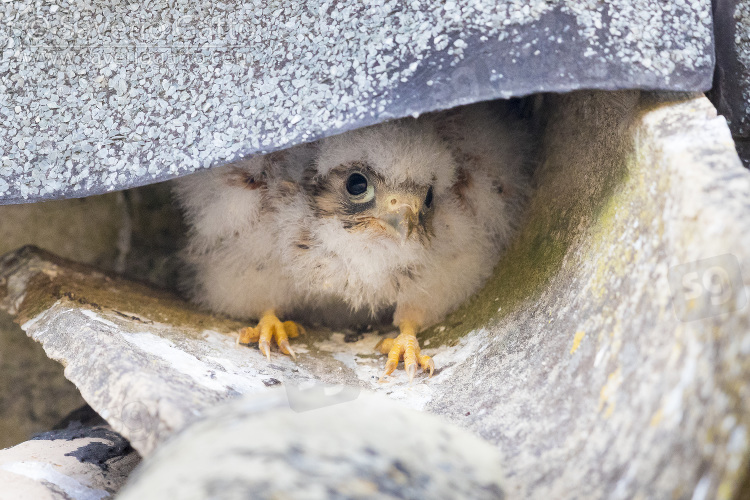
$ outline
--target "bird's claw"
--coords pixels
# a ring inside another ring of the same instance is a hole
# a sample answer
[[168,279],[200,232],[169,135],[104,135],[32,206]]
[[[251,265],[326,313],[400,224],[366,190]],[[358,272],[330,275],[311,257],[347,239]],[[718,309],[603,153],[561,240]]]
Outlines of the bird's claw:
[[405,368],[404,366],[406,372],[409,377],[409,382],[413,381],[414,377],[416,374],[416,363],[412,363],[408,365],[405,364]]
[[279,349],[280,349],[282,353],[289,355],[293,358],[292,359],[296,361],[296,354],[291,347],[289,342],[288,339],[280,339],[278,342]]
[[270,361],[270,345],[268,341],[262,339],[258,341],[258,345],[259,349],[264,356],[266,356],[267,360]]
[[404,369],[409,377],[410,382],[414,380],[417,370],[418,363],[425,372],[429,370],[430,378],[434,372],[434,362],[428,355],[420,355],[420,348],[415,333],[416,328],[414,324],[410,322],[405,322],[400,325],[401,334],[395,339],[384,339],[379,345],[380,352],[388,355],[388,360],[379,381],[383,382],[386,376],[390,375],[397,367],[400,359],[404,359]]
[[237,340],[237,344],[249,344],[257,341],[259,349],[264,356],[270,361],[270,348],[271,342],[274,338],[277,345],[282,353],[289,355],[296,361],[296,354],[291,347],[288,339],[296,337],[301,333],[305,333],[303,328],[295,322],[290,321],[282,322],[278,318],[273,312],[268,312],[263,314],[258,324],[255,328],[251,327],[243,328],[239,333]]

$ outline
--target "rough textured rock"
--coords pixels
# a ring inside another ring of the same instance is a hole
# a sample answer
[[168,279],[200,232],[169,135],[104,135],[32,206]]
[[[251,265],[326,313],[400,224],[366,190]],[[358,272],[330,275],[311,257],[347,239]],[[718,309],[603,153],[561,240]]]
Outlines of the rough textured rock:
[[713,0],[716,50],[716,69],[714,83],[709,95],[719,112],[726,117],[730,128],[737,144],[738,151],[746,166],[750,165],[750,3],[746,0]]
[[[32,246],[2,257],[0,265],[4,272],[0,279],[1,306],[13,313],[31,337],[42,344],[48,356],[65,364],[65,376],[77,386],[86,401],[119,432],[126,436],[141,453],[148,454],[160,442],[223,399],[243,393],[263,392],[285,381],[289,384],[312,379],[311,368],[328,379],[356,383],[356,378],[326,351],[312,354],[296,365],[287,357],[277,354],[270,365],[256,349],[237,346],[233,335],[243,324],[192,311],[192,307],[166,292],[160,291],[57,258]],[[378,361],[373,360],[373,374]]]
[[81,406],[84,402],[75,386],[64,377],[62,366],[47,357],[41,346],[28,337],[11,319],[6,313],[0,312],[0,449],[15,445],[31,438],[33,434],[51,429],[68,413]]
[[[505,497],[502,488],[503,473],[497,449],[470,433],[433,416],[407,409],[385,398],[367,394],[348,402],[300,413],[289,408],[286,394],[278,389],[265,396],[245,398],[215,409],[202,421],[192,425],[160,449],[137,473],[118,497],[122,500],[175,498],[188,499],[220,498],[226,499],[269,498],[302,499],[385,499],[408,498],[455,499],[460,498],[497,499]],[[313,394],[310,406],[320,406]],[[301,398],[311,397],[306,393]]]
[[161,286],[174,286],[177,262],[174,257],[180,238],[184,233],[177,207],[172,204],[169,187],[164,184],[156,184],[122,192],[73,200],[60,200],[41,203],[0,206],[0,255],[30,244],[78,262],[91,264],[101,269],[119,272],[131,278],[148,281]]
[[52,0],[18,0],[4,3],[2,16],[8,28],[0,32],[0,92],[8,98],[0,105],[0,204],[89,195],[163,180],[262,151],[271,151],[389,119],[494,98],[585,88],[620,89],[708,90],[713,72],[713,45],[710,0],[655,2],[648,0],[610,0],[595,2],[549,0],[484,2],[477,0],[400,2],[385,0],[364,4],[353,0],[290,2],[282,5],[234,0],[157,3],[146,1],[60,3]]
[[0,207],[0,253],[5,253],[27,244],[34,244],[61,256],[107,269],[114,269],[118,256],[118,235],[123,229],[126,212],[123,194],[118,193],[73,200],[52,201],[45,203],[5,206]]
[[[468,316],[461,328],[472,331],[461,342],[481,345],[482,354],[453,368],[453,380],[427,407],[475,430],[502,449],[512,485],[534,497],[730,497],[738,491],[749,460],[747,430],[750,408],[749,322],[745,285],[738,266],[749,269],[747,214],[750,207],[750,176],[737,159],[728,128],[705,98],[686,98],[671,104],[627,93],[613,96],[580,95],[553,97],[544,146],[546,158],[537,176],[539,186],[524,233],[500,266],[498,278],[454,319]],[[680,307],[686,303],[698,315],[683,323]],[[724,288],[709,294],[714,278],[725,273]],[[669,286],[674,272],[680,285],[697,286],[698,294],[686,301],[695,289]],[[696,273],[692,278],[680,266],[692,263]],[[485,317],[477,313],[495,306],[498,311]]]
[[118,491],[141,458],[135,453],[126,440],[106,426],[86,427],[79,424],[72,424],[68,429],[44,433],[31,440],[0,451],[0,498],[6,499],[65,500],[97,500],[110,497]]
[[[174,285],[176,261],[174,255],[182,230],[175,208],[170,203],[168,187],[155,185],[124,192],[74,200],[52,201],[46,203],[0,206],[0,255],[26,244],[34,244],[62,256],[103,269],[123,272],[128,276],[163,285]],[[33,433],[49,430],[66,414],[84,403],[75,387],[63,377],[61,366],[47,357],[42,348],[24,334],[6,314],[0,316],[0,448],[17,444],[30,438]]]
[[[420,378],[411,386],[402,371],[382,385],[376,382],[384,359],[371,353],[379,335],[346,336],[344,332],[314,331],[295,345],[301,354],[297,365],[275,352],[270,365],[253,349],[234,347],[232,334],[240,324],[203,315],[160,292],[68,263],[28,248],[0,260],[0,306],[13,312],[31,337],[41,342],[49,356],[66,363],[66,374],[79,388],[84,398],[145,455],[221,400],[242,393],[262,393],[279,384],[286,388],[291,405],[304,384],[345,384],[380,393],[414,408],[441,415],[493,442],[502,456],[503,490],[521,498],[731,497],[739,493],[750,457],[747,430],[750,419],[750,334],[746,286],[750,243],[745,215],[750,207],[750,177],[738,160],[727,125],[702,95],[581,92],[545,98],[541,120],[543,162],[536,174],[536,190],[525,227],[482,292],[441,324],[422,333],[420,338],[439,369],[433,379]],[[343,400],[357,397],[356,389],[348,389]]]

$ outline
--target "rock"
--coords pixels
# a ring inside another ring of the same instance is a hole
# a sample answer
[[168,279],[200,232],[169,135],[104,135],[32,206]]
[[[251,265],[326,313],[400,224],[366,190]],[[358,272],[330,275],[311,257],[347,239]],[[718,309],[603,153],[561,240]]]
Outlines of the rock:
[[96,500],[110,497],[118,491],[141,458],[132,450],[127,441],[106,426],[86,427],[77,422],[67,429],[44,433],[31,440],[0,451],[0,498],[30,498],[42,500]]
[[119,193],[73,200],[53,201],[46,203],[1,206],[0,211],[0,220],[4,221],[0,227],[0,255],[28,244],[37,245],[62,257],[74,259],[79,262],[92,264],[105,269],[114,269],[118,258],[118,235],[124,229],[126,210],[123,194]]
[[297,365],[287,357],[276,354],[270,365],[258,350],[236,345],[234,335],[243,324],[194,311],[193,307],[167,292],[161,291],[58,258],[34,247],[25,247],[0,259],[0,306],[14,314],[26,332],[43,346],[48,356],[65,364],[65,376],[75,384],[85,400],[141,453],[147,455],[162,441],[223,399],[245,393],[266,392],[283,381],[290,384],[314,379],[311,369],[323,375],[319,378],[356,383],[356,378],[325,351],[311,355]]
[[176,287],[178,261],[175,257],[178,241],[185,231],[177,207],[172,203],[169,187],[163,184],[155,184],[117,193],[72,200],[61,200],[42,203],[0,206],[0,255],[26,245],[34,245],[54,253],[59,256],[95,266],[104,270],[115,271],[133,279],[143,280],[165,287]]
[[451,382],[441,386],[426,408],[474,430],[500,448],[508,477],[506,488],[532,498],[732,497],[739,491],[750,455],[747,434],[750,417],[750,318],[747,301],[750,237],[746,214],[750,208],[750,176],[738,160],[726,124],[704,97],[671,96],[671,104],[653,95],[578,93],[551,97],[543,143],[545,161],[537,172],[538,187],[523,234],[501,262],[494,279],[479,296],[445,322],[459,324],[460,347],[480,353],[451,367]]
[[6,313],[0,312],[0,449],[15,445],[31,438],[33,434],[52,429],[65,415],[84,404],[83,400],[75,386],[64,377],[63,368],[60,364],[48,358],[41,346],[29,338],[11,319]]
[[750,164],[750,101],[750,3],[744,0],[715,0],[714,5],[715,39],[717,60],[714,84],[709,95],[712,101],[722,115],[726,117],[731,131],[738,144],[738,151],[746,166]]
[[243,325],[205,315],[165,293],[27,248],[0,259],[0,306],[15,315],[28,335],[40,342],[49,356],[66,364],[65,375],[75,383],[88,403],[148,458],[170,436],[207,416],[210,408],[241,394],[264,395],[281,386],[294,406],[305,385],[336,384],[346,386],[336,404],[375,391],[412,408],[436,414],[480,435],[500,452],[503,490],[520,498],[732,497],[740,494],[750,456],[747,431],[750,420],[750,333],[746,291],[750,229],[745,227],[750,203],[750,176],[737,159],[729,130],[705,97],[692,94],[579,92],[545,97],[539,122],[542,163],[535,174],[537,187],[524,229],[502,260],[489,284],[462,308],[419,337],[439,369],[431,380],[421,375],[411,386],[402,370],[384,384],[376,382],[385,359],[371,353],[380,336],[371,332],[350,343],[345,332],[314,330],[297,342],[298,364],[275,352],[269,365],[255,348],[235,347],[233,333]]
[[[286,393],[278,389],[264,396],[248,397],[217,407],[203,420],[193,424],[157,451],[131,479],[118,498],[122,500],[175,498],[188,499],[220,498],[225,499],[270,498],[300,499],[363,498],[504,499],[501,483],[503,474],[497,449],[470,433],[433,416],[411,410],[385,398],[364,393],[355,400],[302,413],[290,410]],[[319,406],[315,396],[309,406]]]
[[[656,2],[645,0],[609,0],[602,2],[543,0],[485,3],[466,0],[367,4],[352,0],[339,0],[334,10],[329,3],[290,3],[280,7],[230,0],[218,3],[208,0],[156,4],[144,0],[86,4],[87,29],[71,33],[70,19],[82,12],[58,7],[56,0],[41,0],[30,10],[25,2],[10,2],[3,16],[14,21],[14,31],[0,37],[5,82],[0,133],[0,203],[20,203],[53,198],[86,196],[164,180],[260,152],[272,151],[390,119],[495,98],[587,88],[612,89],[635,88],[702,91],[711,87],[714,57],[710,0]],[[178,51],[164,50],[133,57],[133,48],[167,44]],[[44,64],[28,64],[29,60],[54,61],[54,72]],[[40,28],[37,12],[45,12],[44,28]]]
[[[170,204],[169,190],[165,186],[155,185],[118,193],[81,199],[32,204],[0,206],[0,253],[5,253],[26,244],[34,244],[60,255],[107,270],[117,270],[130,277],[164,285],[174,285],[176,278],[176,243],[183,231],[176,208]],[[30,438],[32,434],[48,430],[66,414],[84,403],[75,387],[64,378],[62,367],[47,357],[42,348],[24,334],[6,314],[0,316],[0,448],[17,444]]]

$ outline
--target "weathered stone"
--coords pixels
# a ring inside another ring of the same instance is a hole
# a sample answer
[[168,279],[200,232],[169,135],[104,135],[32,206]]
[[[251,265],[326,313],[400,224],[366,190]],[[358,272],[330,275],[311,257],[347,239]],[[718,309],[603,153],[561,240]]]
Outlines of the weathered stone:
[[0,449],[15,445],[31,438],[33,434],[51,429],[67,414],[84,404],[76,387],[63,376],[63,367],[46,356],[42,347],[28,337],[11,319],[6,313],[0,311]]
[[541,0],[482,2],[474,0],[402,2],[291,2],[280,5],[233,0],[162,3],[134,0],[127,2],[89,2],[59,6],[56,0],[17,0],[6,4],[4,15],[10,29],[0,34],[0,71],[3,75],[0,132],[0,203],[21,203],[35,200],[96,194],[171,178],[261,152],[274,150],[391,119],[488,99],[585,88],[613,89],[632,88],[702,91],[711,87],[714,56],[710,0],[655,2],[651,0],[611,0],[599,1]]
[[[0,206],[0,253],[5,253],[27,244],[34,244],[62,256],[103,269],[120,271],[131,277],[147,280],[162,285],[174,285],[176,261],[175,254],[178,237],[181,233],[180,220],[170,202],[168,190],[163,186],[155,185],[126,192],[73,200],[56,201],[34,204]],[[61,366],[45,356],[43,349],[26,335],[3,313],[0,317],[0,449],[29,439],[32,434],[48,430],[66,414],[84,403],[75,387],[63,377]]]
[[[200,313],[167,292],[154,290],[56,257],[32,247],[26,247],[0,259],[0,306],[14,314],[31,337],[42,344],[48,356],[65,364],[65,376],[77,386],[85,400],[119,432],[126,436],[141,453],[148,454],[162,441],[223,399],[243,393],[266,392],[279,383],[312,380],[311,368],[325,379],[356,383],[356,378],[325,351],[312,353],[297,365],[285,356],[277,355],[270,365],[256,349],[237,346],[231,333],[239,330],[242,324]],[[373,360],[373,371],[378,360]]]
[[[168,188],[162,185],[153,185],[124,192],[82,199],[20,205],[0,206],[0,254],[27,244],[34,244],[65,257],[106,270],[117,270],[128,276],[162,285],[174,286],[176,279],[176,253],[178,239],[183,232],[176,209],[171,203]],[[61,367],[45,355],[43,349],[25,335],[4,313],[0,318],[0,449],[27,440],[34,433],[48,430],[68,412],[84,404],[76,388],[64,378]]]
[[68,429],[44,433],[31,440],[0,451],[0,497],[10,499],[28,498],[37,500],[97,500],[110,497],[118,491],[140,459],[137,453],[131,448],[126,440],[106,426],[87,427],[74,423]]
[[59,256],[94,265],[106,269],[114,269],[118,258],[118,235],[122,231],[127,214],[123,195],[119,193],[74,200],[53,201],[34,204],[0,206],[0,255],[28,244],[32,244],[53,252]]
[[714,83],[708,95],[720,113],[727,119],[729,127],[737,144],[738,153],[746,166],[750,166],[750,3],[746,0],[713,0],[713,12],[715,28],[716,64]]
[[176,206],[172,203],[169,187],[164,184],[156,184],[122,192],[73,200],[61,200],[42,203],[0,206],[0,255],[26,245],[34,245],[54,253],[61,257],[92,265],[104,270],[116,271],[134,279],[144,280],[166,287],[174,287],[177,279],[175,270],[178,262],[175,256],[179,240],[185,232]]
[[[509,475],[506,488],[534,498],[569,497],[731,497],[738,491],[749,460],[747,431],[750,420],[749,319],[745,288],[737,264],[748,270],[750,241],[746,215],[750,206],[750,176],[737,159],[727,126],[704,97],[673,97],[673,104],[646,94],[639,103],[637,93],[608,95],[583,93],[549,98],[550,113],[543,143],[545,160],[537,173],[538,187],[523,234],[501,263],[495,278],[477,298],[445,322],[456,322],[465,334],[459,343],[482,353],[453,367],[451,383],[443,385],[426,407],[470,428],[500,447]],[[678,288],[670,289],[669,274],[692,262],[696,275],[677,276]],[[692,322],[680,322],[678,305],[687,303],[700,316]],[[710,295],[712,281],[725,287]],[[719,262],[700,261],[715,256]]]
[[[348,402],[300,413],[290,409],[285,391],[278,389],[265,396],[245,398],[216,408],[204,420],[192,425],[156,452],[129,482],[118,498],[123,500],[172,498],[191,499],[217,498],[230,499],[265,498],[304,499],[362,498],[499,499],[504,497],[501,485],[503,478],[498,452],[494,447],[466,431],[433,416],[411,410],[385,398],[367,394]],[[313,396],[309,406],[319,406],[320,402]],[[308,398],[307,393],[300,393],[299,398]]]
[[540,122],[542,159],[527,223],[484,290],[444,322],[422,333],[420,338],[439,369],[431,380],[421,377],[411,386],[401,370],[385,384],[376,382],[384,360],[371,353],[380,336],[368,333],[355,342],[345,342],[344,332],[314,331],[297,341],[298,364],[274,352],[270,365],[254,348],[234,347],[232,334],[241,324],[204,315],[163,293],[59,260],[27,247],[0,260],[0,290],[7,289],[0,306],[16,314],[29,336],[41,342],[49,356],[66,363],[66,375],[78,386],[85,399],[147,456],[168,436],[185,427],[218,402],[241,393],[263,393],[282,383],[293,402],[299,385],[319,380],[380,392],[411,407],[442,415],[495,444],[502,458],[504,491],[522,498],[612,497],[731,497],[739,491],[750,457],[747,430],[750,423],[750,320],[743,271],[749,267],[750,231],[745,222],[750,204],[750,176],[736,157],[728,127],[705,98],[697,95],[582,92],[545,98]]

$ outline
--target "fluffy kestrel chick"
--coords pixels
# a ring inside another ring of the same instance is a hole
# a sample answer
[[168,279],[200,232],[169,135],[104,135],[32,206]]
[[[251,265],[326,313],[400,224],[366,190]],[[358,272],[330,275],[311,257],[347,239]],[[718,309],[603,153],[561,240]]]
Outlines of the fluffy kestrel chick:
[[415,334],[451,312],[486,281],[518,225],[529,186],[526,172],[529,142],[523,125],[506,103],[480,104],[388,122],[178,179],[176,191],[191,229],[185,258],[193,273],[190,288],[193,300],[213,310],[239,318],[260,319],[257,327],[240,331],[240,343],[258,342],[260,350],[270,359],[270,344],[274,339],[284,353],[295,356],[287,338],[297,336],[297,324],[281,318],[311,318],[337,326],[361,324],[363,318],[388,316],[400,330],[398,338],[382,343],[389,355],[383,377],[393,372],[401,358],[411,380],[419,366],[433,374],[433,360],[421,355]]

